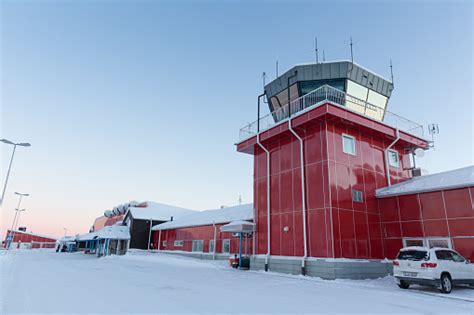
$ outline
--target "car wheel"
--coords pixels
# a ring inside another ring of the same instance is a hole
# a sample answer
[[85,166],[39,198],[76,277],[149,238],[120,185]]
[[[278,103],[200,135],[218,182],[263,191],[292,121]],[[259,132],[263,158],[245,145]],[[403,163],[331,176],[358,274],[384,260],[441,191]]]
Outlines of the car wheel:
[[409,284],[404,281],[400,281],[399,285],[398,283],[399,288],[403,289],[407,289],[409,288]]
[[443,274],[441,277],[441,285],[440,292],[443,293],[448,294],[451,292],[452,288],[452,282],[450,276],[447,274]]

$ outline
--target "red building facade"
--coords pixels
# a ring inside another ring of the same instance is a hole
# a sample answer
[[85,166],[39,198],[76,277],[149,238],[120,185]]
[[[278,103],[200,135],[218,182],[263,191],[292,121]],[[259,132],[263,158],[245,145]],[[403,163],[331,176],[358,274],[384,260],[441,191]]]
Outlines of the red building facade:
[[[396,129],[374,121],[331,104],[326,103],[291,119],[292,127],[303,140],[306,212],[307,248],[308,257],[357,258],[368,258],[381,259],[385,257],[383,242],[381,212],[375,193],[375,189],[387,186],[386,165],[383,151],[396,140]],[[270,235],[270,255],[287,256],[303,256],[304,252],[302,208],[300,142],[289,130],[289,120],[260,134],[260,142],[270,153]],[[237,151],[254,154],[254,198],[256,211],[257,237],[256,251],[259,255],[267,253],[267,191],[266,153],[259,147],[255,136],[237,145]],[[391,182],[396,183],[409,178],[409,152],[419,147],[426,148],[429,144],[421,139],[400,131],[400,139],[390,148],[399,155],[399,167],[389,166]],[[355,139],[355,153],[344,153],[343,139],[346,135]],[[362,192],[362,199],[355,201],[353,197],[354,191]]]
[[[56,239],[50,237],[39,235],[32,233],[18,230],[13,232],[13,240],[10,248],[18,248],[22,247],[33,248],[54,248],[55,246]],[[10,234],[10,230],[7,230],[5,237],[5,241]]]
[[454,249],[470,260],[474,261],[474,187],[467,182],[466,187],[451,189],[443,189],[432,191],[398,195],[396,194],[379,199],[381,214],[386,257],[394,259],[400,247],[409,246],[446,246]]

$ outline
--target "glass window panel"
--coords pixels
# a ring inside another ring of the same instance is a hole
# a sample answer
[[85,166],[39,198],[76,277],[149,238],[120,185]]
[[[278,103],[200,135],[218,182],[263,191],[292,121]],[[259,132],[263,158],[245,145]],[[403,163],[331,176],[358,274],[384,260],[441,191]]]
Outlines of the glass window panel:
[[222,252],[223,253],[230,253],[230,239],[225,239],[224,241],[223,239]]
[[209,251],[210,253],[214,252],[214,240],[210,240],[209,243]]
[[432,240],[428,240],[428,244],[430,248],[437,247],[446,248],[450,248],[448,240],[444,239],[430,239]]
[[419,239],[407,239],[409,240],[405,240],[405,246],[408,247],[413,246],[417,246],[421,247],[424,246],[423,240]]
[[369,90],[369,92],[367,102],[374,106],[367,106],[366,110],[365,111],[365,115],[377,120],[383,120],[384,116],[385,109],[387,104],[388,98],[372,90]]
[[347,154],[356,155],[356,151],[355,140],[353,137],[347,135],[343,135],[343,152]]
[[397,151],[389,150],[388,153],[389,165],[393,167],[399,167],[399,156]]
[[368,89],[350,80],[347,80],[347,92],[348,96],[346,100],[346,107],[350,109],[359,113],[364,114],[365,112],[365,102],[367,101],[368,93]]

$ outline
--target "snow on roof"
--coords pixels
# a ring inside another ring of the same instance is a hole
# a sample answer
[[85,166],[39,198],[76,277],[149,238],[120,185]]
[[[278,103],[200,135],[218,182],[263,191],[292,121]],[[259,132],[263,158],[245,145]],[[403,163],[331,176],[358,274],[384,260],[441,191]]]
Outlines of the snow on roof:
[[183,227],[200,226],[205,225],[226,223],[239,220],[253,220],[253,203],[238,206],[234,206],[220,209],[216,209],[196,212],[172,221],[156,225],[151,230],[165,230]]
[[19,230],[13,230],[12,232],[15,234],[19,233],[24,234],[25,234],[38,237],[46,238],[54,240],[57,240],[57,238],[45,235],[39,234],[32,232],[27,232]]
[[435,174],[416,177],[406,181],[387,187],[381,188],[376,190],[376,197],[382,198],[392,196],[410,194],[433,191],[451,189],[474,186],[474,166],[469,166],[463,168]]
[[74,242],[76,240],[76,236],[65,236],[63,237],[57,241],[61,242]]
[[171,217],[178,218],[191,213],[195,212],[195,210],[188,209],[169,205],[165,204],[147,201],[147,207],[130,207],[127,214],[131,214],[134,219],[143,219],[141,220],[149,219],[163,221],[169,221]]
[[97,239],[118,239],[125,240],[130,239],[130,234],[129,227],[127,226],[111,225],[113,226],[107,226],[97,231],[77,236],[76,239],[80,241],[90,240]]

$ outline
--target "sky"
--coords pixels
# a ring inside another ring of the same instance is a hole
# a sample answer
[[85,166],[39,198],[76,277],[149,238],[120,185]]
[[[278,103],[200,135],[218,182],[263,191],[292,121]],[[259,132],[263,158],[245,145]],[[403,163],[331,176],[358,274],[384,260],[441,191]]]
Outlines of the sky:
[[[441,133],[435,136],[435,147],[417,162],[431,174],[474,164],[473,99],[473,4],[469,1],[386,1],[382,2],[368,1],[181,1],[0,1],[0,92],[1,120],[0,137],[17,142],[31,142],[31,147],[17,149],[1,215],[1,236],[11,224],[17,201],[14,191],[29,193],[20,207],[27,210],[21,214],[20,224],[37,233],[62,236],[66,227],[68,234],[85,233],[103,211],[131,200],[150,200],[198,210],[238,204],[240,195],[243,202],[252,202],[252,156],[235,152],[240,127],[256,119],[256,98],[262,91],[262,73],[266,72],[268,81],[274,78],[276,59],[281,74],[295,64],[314,61],[314,37],[328,60],[350,59],[349,37],[353,37],[355,62],[386,77],[390,77],[390,58],[393,63],[395,89],[389,102],[389,110],[424,125],[437,122]],[[1,189],[5,178],[12,147],[1,143]]]

